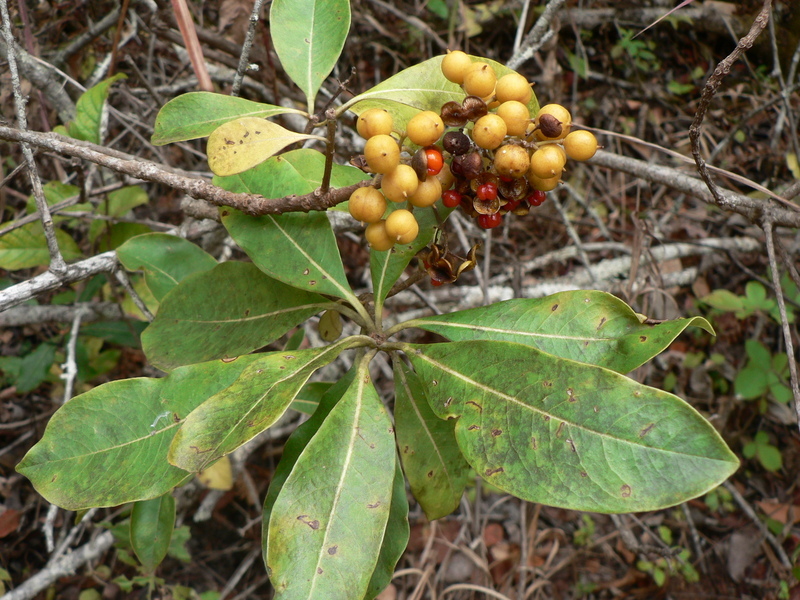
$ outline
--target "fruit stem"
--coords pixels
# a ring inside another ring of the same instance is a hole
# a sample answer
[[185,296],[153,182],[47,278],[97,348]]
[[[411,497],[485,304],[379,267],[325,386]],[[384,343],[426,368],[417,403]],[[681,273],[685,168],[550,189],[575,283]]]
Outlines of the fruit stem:
[[333,158],[335,147],[335,142],[336,122],[335,113],[332,109],[328,109],[325,114],[327,119],[327,134],[324,171],[320,188],[320,194],[326,194],[329,189],[333,162]]

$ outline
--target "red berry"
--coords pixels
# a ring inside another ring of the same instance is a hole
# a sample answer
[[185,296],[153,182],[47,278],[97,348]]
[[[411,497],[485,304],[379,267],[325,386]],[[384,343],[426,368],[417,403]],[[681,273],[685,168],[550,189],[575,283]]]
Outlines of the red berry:
[[528,196],[527,201],[532,206],[538,206],[544,202],[546,198],[545,192],[539,190],[535,190],[532,194]]
[[427,159],[427,172],[429,176],[435,176],[440,172],[443,166],[443,158],[441,152],[435,148],[427,148],[425,152]]
[[485,201],[490,201],[494,200],[497,196],[497,185],[491,182],[487,182],[478,186],[476,191],[478,199]]
[[499,213],[492,214],[480,214],[477,218],[477,222],[478,226],[484,229],[489,229],[494,228],[498,226],[502,223],[502,215]]
[[511,212],[518,208],[521,202],[520,200],[509,200],[502,208],[508,212]]
[[441,281],[431,278],[431,283],[432,285],[437,287],[443,285],[445,282],[443,280]]
[[458,191],[450,189],[442,193],[442,200],[445,207],[452,208],[459,206],[461,202],[462,196]]

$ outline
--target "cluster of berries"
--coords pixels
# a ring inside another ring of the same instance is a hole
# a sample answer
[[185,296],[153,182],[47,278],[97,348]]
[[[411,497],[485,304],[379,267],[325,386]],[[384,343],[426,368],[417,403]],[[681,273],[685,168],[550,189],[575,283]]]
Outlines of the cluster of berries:
[[[419,226],[411,210],[431,206],[442,197],[443,190],[452,185],[452,178],[447,178],[448,170],[443,174],[444,160],[441,150],[433,145],[443,136],[445,126],[440,115],[430,111],[422,111],[410,119],[406,127],[405,136],[411,143],[421,147],[412,157],[409,165],[402,162],[399,142],[390,134],[393,130],[393,120],[390,112],[380,108],[371,108],[360,114],[357,123],[357,132],[367,140],[364,149],[364,161],[371,172],[381,175],[380,191],[373,187],[358,188],[349,198],[349,212],[357,220],[368,223],[365,235],[372,248],[381,251],[388,250],[395,244],[409,244],[417,238]],[[395,210],[384,219],[388,201],[399,203],[407,203],[408,207]]]
[[[522,75],[512,72],[498,78],[491,64],[474,60],[462,51],[452,51],[442,58],[441,69],[446,79],[462,86],[466,96],[462,102],[446,102],[439,112],[421,111],[407,123],[405,138],[420,148],[406,165],[401,159],[401,142],[391,136],[393,129],[392,116],[385,110],[374,107],[361,114],[357,123],[358,133],[367,140],[363,157],[369,170],[382,175],[380,191],[373,187],[360,188],[350,199],[350,214],[358,220],[369,223],[365,236],[375,250],[389,250],[395,243],[408,244],[417,237],[419,228],[412,212],[413,207],[431,207],[440,197],[447,208],[459,207],[483,229],[498,227],[507,213],[522,215],[545,200],[545,192],[555,189],[561,179],[567,159],[582,161],[591,158],[598,148],[596,137],[587,130],[573,130],[569,110],[558,104],[545,105],[532,119],[528,105],[532,97],[531,85]],[[388,201],[408,203],[408,208],[396,210],[384,218]]]

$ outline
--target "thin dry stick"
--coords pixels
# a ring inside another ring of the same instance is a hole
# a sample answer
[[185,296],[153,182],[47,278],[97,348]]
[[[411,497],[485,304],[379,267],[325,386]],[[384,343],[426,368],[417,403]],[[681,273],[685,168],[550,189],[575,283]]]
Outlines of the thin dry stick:
[[555,35],[554,31],[551,27],[551,23],[555,19],[558,12],[564,4],[566,0],[550,0],[539,18],[523,41],[520,47],[508,61],[507,66],[512,69],[516,69],[522,64],[529,59],[546,43]]
[[240,90],[246,70],[247,72],[249,56],[252,48],[263,0],[255,0],[249,21],[248,30],[244,39],[236,73],[233,80],[231,92],[231,96],[239,96]]
[[776,255],[772,224],[766,214],[761,225],[765,233],[769,264],[780,315],[783,335],[787,353],[791,387],[794,401],[795,414],[798,420],[798,427],[800,427],[800,386],[798,376],[797,362],[794,358],[795,354],[792,338],[792,334],[789,324],[780,278],[780,274]]
[[719,63],[705,85],[692,123],[689,129],[692,153],[699,173],[711,193],[714,200],[719,207],[728,210],[735,210],[727,198],[721,194],[718,187],[711,177],[705,161],[701,154],[700,143],[701,128],[705,115],[716,92],[736,61],[747,49],[751,48],[757,37],[765,28],[769,20],[772,0],[765,0],[762,9],[754,21],[748,34],[741,39],[734,50],[724,59]]
[[184,41],[185,48],[187,49],[196,77],[197,76],[200,89],[205,91],[214,92],[213,84],[207,70],[201,46],[200,45],[196,29],[191,13],[185,0],[172,0],[172,4],[175,14],[175,18]]
[[[39,177],[31,148],[28,144],[22,142],[21,146],[30,179],[37,208],[40,214],[50,258],[50,270],[58,274],[65,270],[66,264],[60,251],[55,234],[55,229],[44,194],[43,186]],[[23,131],[27,129],[27,120],[25,110],[26,99],[22,95],[15,54],[15,43],[11,29],[11,23],[6,0],[0,0],[0,11],[2,18],[2,31],[8,51],[7,59],[12,85],[15,105],[19,128]]]

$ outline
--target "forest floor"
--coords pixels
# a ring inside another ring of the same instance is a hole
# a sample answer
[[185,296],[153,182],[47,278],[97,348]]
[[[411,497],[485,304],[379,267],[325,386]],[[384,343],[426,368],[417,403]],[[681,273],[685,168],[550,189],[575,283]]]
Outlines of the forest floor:
[[[605,289],[654,320],[699,315],[710,320],[718,335],[688,330],[653,362],[632,374],[638,381],[681,395],[710,421],[741,460],[741,468],[725,485],[678,507],[650,513],[614,516],[578,512],[528,503],[487,488],[477,477],[454,514],[433,523],[411,502],[411,541],[383,598],[512,599],[800,599],[800,487],[800,437],[791,398],[786,351],[763,232],[758,223],[659,181],[649,181],[591,161],[570,169],[563,184],[532,214],[510,220],[489,239],[467,219],[455,220],[452,236],[464,250],[482,242],[480,265],[451,286],[434,289],[425,282],[387,305],[388,311],[450,310],[524,294],[545,295],[553,285]],[[749,30],[762,2],[693,2],[638,36],[634,36],[677,3],[570,0],[557,16],[552,39],[516,69],[532,81],[541,105],[557,101],[570,109],[576,122],[593,129],[607,152],[674,168],[684,177],[696,176],[689,133],[706,79]],[[156,148],[148,142],[159,107],[171,98],[197,88],[168,2],[131,2],[124,28],[115,36],[119,2],[50,2],[10,7],[19,43],[36,59],[54,64],[83,86],[107,57],[126,78],[112,88],[107,146],[187,171],[208,173],[202,141]],[[720,187],[755,198],[784,194],[800,176],[798,45],[800,5],[785,0],[773,2],[774,22],[727,75],[705,115],[699,145]],[[523,1],[353,0],[351,33],[333,76],[343,80],[355,69],[347,90],[356,94],[407,67],[455,47],[505,64],[515,52],[515,35],[528,32],[544,3],[531,2],[526,22],[519,24]],[[269,598],[274,596],[260,558],[261,503],[290,427],[274,432],[244,458],[230,491],[214,492],[192,483],[178,502],[188,556],[169,556],[157,571],[163,583],[153,597],[176,598]],[[65,392],[55,369],[70,333],[70,320],[2,326],[0,357],[31,357],[27,368],[45,370],[33,390],[0,374],[0,581],[9,591],[46,568],[51,557],[44,534],[49,505],[13,467],[39,438]],[[193,2],[204,55],[220,93],[229,92],[253,1]],[[73,574],[62,576],[31,598],[147,598],[146,587],[127,586],[138,574],[123,549],[109,549]],[[153,375],[139,347],[117,343],[87,330],[86,368],[76,392],[113,379]],[[282,73],[269,43],[268,23],[261,20],[251,58],[261,69],[245,80],[242,96],[263,102],[302,101],[303,96]],[[134,210],[130,221],[152,229],[200,223],[187,215],[180,192],[149,184],[150,202]],[[74,513],[54,512],[49,523],[57,541],[77,549],[124,516],[125,507],[98,510],[79,526]],[[22,160],[18,145],[0,141],[0,223],[23,215],[30,189],[24,176],[4,179]],[[55,99],[40,85],[27,84],[29,129],[46,132],[61,123]],[[338,239],[351,283],[363,289],[368,257],[361,235],[345,230]],[[45,181],[98,176],[89,167],[45,153],[38,158]],[[15,115],[6,61],[0,61],[0,108],[9,124]],[[224,256],[243,256],[212,227],[203,230],[208,249]],[[797,230],[775,230],[796,273],[800,244]],[[800,295],[790,269],[781,268],[788,311],[798,310]],[[3,288],[37,274],[29,270],[0,273]],[[32,350],[46,343],[54,349],[43,368]],[[351,122],[342,131],[344,145],[359,153]],[[615,258],[628,258],[621,272],[602,271]],[[724,250],[702,254],[696,249],[711,239]],[[62,290],[38,298],[38,304],[58,303]],[[70,83],[63,89],[75,101],[78,88]],[[77,240],[88,251],[98,251],[87,239]],[[106,171],[103,186],[119,181]],[[758,383],[768,371],[770,387]]]

